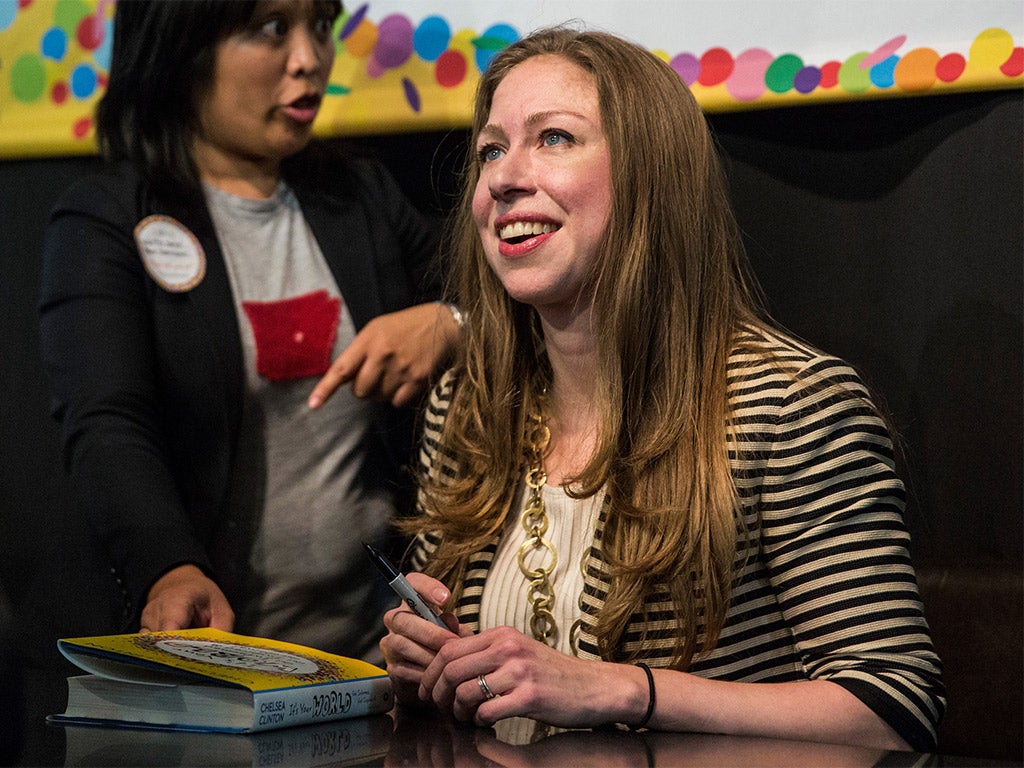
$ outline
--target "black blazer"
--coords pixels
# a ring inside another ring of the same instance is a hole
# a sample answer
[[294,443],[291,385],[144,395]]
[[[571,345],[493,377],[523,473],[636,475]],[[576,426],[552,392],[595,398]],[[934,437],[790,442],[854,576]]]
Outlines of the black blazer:
[[[46,234],[40,302],[42,355],[53,386],[53,413],[62,423],[63,458],[76,514],[84,514],[108,554],[124,595],[126,626],[139,615],[151,583],[174,566],[194,562],[216,578],[208,548],[225,512],[242,406],[244,370],[235,306],[222,254],[202,194],[185,201],[160,196],[134,168],[125,164],[77,182],[53,209]],[[435,267],[436,231],[408,202],[382,167],[368,161],[311,162],[289,179],[358,329],[375,316],[437,297],[439,280]],[[194,289],[179,294],[162,289],[145,271],[132,234],[137,223],[150,214],[171,215],[194,233],[206,254],[206,275]],[[388,482],[403,483],[410,474],[402,469],[412,450],[411,418],[382,404],[376,422],[393,460]]]

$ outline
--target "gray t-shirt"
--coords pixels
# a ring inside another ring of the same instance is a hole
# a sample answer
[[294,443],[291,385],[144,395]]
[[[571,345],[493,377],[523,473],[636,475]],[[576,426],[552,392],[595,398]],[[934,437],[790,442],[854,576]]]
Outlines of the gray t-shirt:
[[395,499],[379,478],[381,456],[372,425],[373,406],[342,387],[318,410],[310,410],[305,402],[324,368],[353,340],[356,330],[341,293],[292,191],[282,182],[270,200],[240,198],[207,185],[204,191],[225,259],[236,304],[246,371],[244,407],[228,524],[219,533],[214,555],[218,569],[235,588],[236,631],[297,642],[354,657],[380,662],[377,640],[383,632],[381,613],[396,602],[385,583],[367,561],[361,542],[382,542],[394,513]]

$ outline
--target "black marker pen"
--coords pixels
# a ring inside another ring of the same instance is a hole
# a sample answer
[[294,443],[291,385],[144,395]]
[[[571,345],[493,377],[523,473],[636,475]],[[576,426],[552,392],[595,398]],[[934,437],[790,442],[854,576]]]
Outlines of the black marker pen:
[[436,615],[403,575],[398,570],[379,550],[364,541],[364,546],[375,564],[388,581],[389,585],[406,603],[415,614],[443,628],[450,630],[440,617]]

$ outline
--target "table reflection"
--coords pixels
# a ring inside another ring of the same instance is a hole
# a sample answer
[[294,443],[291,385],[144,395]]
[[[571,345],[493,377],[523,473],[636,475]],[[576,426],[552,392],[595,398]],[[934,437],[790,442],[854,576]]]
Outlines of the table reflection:
[[61,726],[65,732],[66,749],[65,766],[191,766],[338,766],[379,765],[388,753],[393,731],[393,721],[387,714],[314,725],[289,728],[253,734],[205,733],[113,728],[94,726]]
[[518,718],[499,722],[494,728],[480,728],[440,721],[435,717],[400,710],[395,717],[395,728],[384,766],[442,767],[499,766],[506,768],[564,768],[568,766],[593,766],[603,768],[646,766],[685,768],[691,766],[705,768],[748,766],[763,768],[820,768],[825,765],[835,768],[937,766],[933,756],[836,745],[704,734],[665,733],[650,731],[638,733],[612,728],[595,730],[572,730],[554,729],[532,721]]
[[504,720],[492,728],[479,728],[426,714],[403,711],[390,714],[247,735],[179,732],[47,724],[47,728],[62,731],[66,745],[64,766],[377,766],[422,768],[496,766],[508,768],[651,766],[707,768],[745,766],[792,768],[829,766],[839,768],[943,766],[948,764],[933,756],[863,748],[759,738],[651,732],[635,733],[618,729],[578,730],[553,729],[525,719]]

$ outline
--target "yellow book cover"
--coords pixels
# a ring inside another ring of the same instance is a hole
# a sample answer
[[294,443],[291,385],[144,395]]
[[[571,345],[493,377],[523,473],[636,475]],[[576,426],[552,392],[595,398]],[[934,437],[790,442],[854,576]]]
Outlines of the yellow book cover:
[[174,631],[62,639],[57,644],[63,655],[90,675],[69,677],[69,704],[64,714],[53,716],[56,721],[125,726],[227,731],[254,731],[389,712],[394,701],[387,672],[376,665],[295,644],[235,634],[206,628]]

